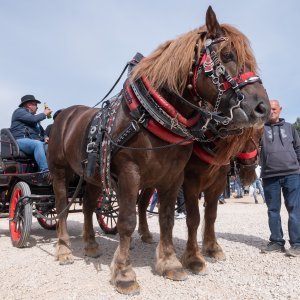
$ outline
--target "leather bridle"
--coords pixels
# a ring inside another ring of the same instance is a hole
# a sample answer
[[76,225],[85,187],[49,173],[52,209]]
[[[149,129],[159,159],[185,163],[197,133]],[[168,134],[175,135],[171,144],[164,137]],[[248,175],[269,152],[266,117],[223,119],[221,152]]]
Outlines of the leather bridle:
[[[227,91],[231,89],[234,91],[237,97],[234,105],[230,109],[230,116],[225,118],[220,122],[214,116],[214,114],[211,115],[211,119],[207,121],[206,127],[211,120],[212,120],[218,124],[220,123],[224,126],[228,125],[233,120],[233,110],[240,107],[241,102],[244,100],[244,95],[241,90],[246,85],[261,81],[260,77],[253,72],[247,72],[239,74],[233,78],[228,72],[222,63],[221,63],[217,54],[213,47],[213,45],[229,40],[227,37],[221,37],[213,39],[207,38],[200,52],[200,56],[198,59],[198,51],[200,39],[199,36],[194,49],[194,58],[191,72],[189,74],[189,83],[187,87],[198,100],[202,104],[203,100],[197,90],[197,81],[200,74],[202,71],[209,78],[212,80],[213,84],[217,87],[218,93],[213,110],[214,113],[218,113],[219,106],[222,99],[223,94]],[[208,106],[205,102],[204,105]]]

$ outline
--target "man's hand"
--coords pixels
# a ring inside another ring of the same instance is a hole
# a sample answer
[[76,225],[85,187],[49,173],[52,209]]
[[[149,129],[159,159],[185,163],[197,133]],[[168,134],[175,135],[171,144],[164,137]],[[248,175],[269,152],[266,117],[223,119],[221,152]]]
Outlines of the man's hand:
[[48,144],[49,138],[50,137],[45,137],[44,140],[45,143]]
[[44,113],[46,116],[50,114],[51,112],[52,114],[52,110],[51,109],[47,107],[47,108],[44,109]]

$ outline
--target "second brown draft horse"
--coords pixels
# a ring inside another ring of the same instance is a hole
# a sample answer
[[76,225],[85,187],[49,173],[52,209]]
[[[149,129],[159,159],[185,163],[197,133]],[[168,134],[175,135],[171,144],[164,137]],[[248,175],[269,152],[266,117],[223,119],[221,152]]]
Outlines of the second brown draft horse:
[[[231,167],[230,162],[230,157],[227,157],[227,163],[224,164],[222,153],[230,153],[234,156],[236,171],[239,175],[243,185],[250,185],[256,178],[255,168],[257,164],[259,149],[258,145],[263,132],[262,128],[254,128],[252,129],[246,129],[244,133],[238,138],[229,137],[227,142],[223,142],[219,155],[210,158],[197,155],[197,151],[194,151],[185,169],[183,187],[187,216],[188,238],[185,251],[182,256],[181,261],[184,267],[189,269],[195,273],[204,272],[206,271],[205,261],[202,255],[206,255],[217,260],[225,260],[225,255],[221,247],[217,241],[214,227],[217,215],[218,200],[220,195],[225,189],[227,181],[227,177]],[[143,190],[138,200],[139,222],[139,226],[138,230],[142,240],[147,243],[152,243],[152,234],[150,233],[147,221],[146,212],[150,197],[154,190],[154,189]],[[198,227],[200,222],[199,204],[198,197],[203,191],[204,195],[205,206],[203,239],[201,252],[199,248],[197,238]],[[222,157],[222,162],[215,159],[221,155]]]
[[[131,294],[139,291],[139,286],[130,259],[129,253],[131,236],[136,226],[136,203],[139,190],[154,187],[159,188],[160,206],[160,240],[156,253],[156,272],[173,280],[182,280],[186,278],[186,273],[176,255],[172,240],[172,231],[174,223],[174,206],[177,194],[183,179],[183,171],[191,155],[194,140],[214,140],[221,136],[241,134],[241,129],[264,123],[269,114],[269,99],[256,71],[257,66],[246,36],[232,26],[219,24],[213,9],[209,7],[206,14],[206,25],[164,43],[151,54],[139,62],[135,60],[131,65],[137,65],[132,69],[122,91],[115,99],[103,106],[102,110],[81,106],[74,106],[63,110],[54,123],[48,154],[50,169],[56,201],[56,209],[59,216],[57,233],[58,239],[56,250],[56,257],[60,264],[69,264],[74,262],[67,227],[67,214],[64,210],[67,203],[67,186],[74,173],[82,177],[85,183],[83,239],[85,243],[85,254],[94,258],[101,254],[93,228],[92,217],[100,194],[110,197],[113,185],[117,194],[119,205],[119,215],[117,224],[120,240],[111,263],[111,282],[120,293]],[[119,146],[117,152],[107,147],[113,143]],[[191,223],[198,221],[191,219]]]

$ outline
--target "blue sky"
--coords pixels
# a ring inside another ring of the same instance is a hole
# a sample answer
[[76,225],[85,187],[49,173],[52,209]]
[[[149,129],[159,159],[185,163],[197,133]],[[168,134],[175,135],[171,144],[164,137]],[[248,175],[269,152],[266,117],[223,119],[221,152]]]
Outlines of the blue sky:
[[[234,1],[176,0],[111,0],[107,1],[85,0],[0,0],[0,101],[1,105],[0,120],[0,127],[9,127],[11,115],[20,102],[20,98],[26,94],[32,94],[42,101],[46,101],[54,111],[76,104],[94,105],[102,98],[114,83],[126,63],[138,51],[146,55],[150,53],[161,43],[204,24],[207,5],[212,5],[220,23],[229,23],[239,28],[250,40],[260,68],[260,74],[270,98],[279,99],[283,107],[282,117],[293,123],[300,115],[298,93],[300,89],[299,56],[300,1],[296,0],[275,1],[269,0]],[[49,120],[41,122],[44,127],[48,124]],[[120,91],[119,86],[114,93]]]

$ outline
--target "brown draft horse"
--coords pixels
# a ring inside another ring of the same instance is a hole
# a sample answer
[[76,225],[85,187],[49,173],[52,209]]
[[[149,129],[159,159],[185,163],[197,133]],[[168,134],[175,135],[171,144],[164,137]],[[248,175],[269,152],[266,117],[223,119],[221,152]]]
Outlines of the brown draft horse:
[[[227,175],[230,169],[230,164],[219,164],[216,160],[211,164],[199,159],[196,154],[192,154],[191,158],[186,167],[184,173],[183,189],[187,214],[188,239],[185,250],[181,259],[182,265],[196,273],[205,272],[205,261],[202,255],[203,254],[218,260],[225,260],[225,255],[216,238],[214,226],[217,215],[218,199],[220,195],[225,189],[227,179]],[[243,185],[250,185],[256,178],[256,174],[255,169],[257,162],[259,142],[263,132],[262,128],[254,128],[245,130],[244,134],[238,138],[238,142],[234,148],[236,138],[231,138],[226,143],[231,150],[229,153],[236,155],[236,167]],[[150,233],[147,221],[146,212],[149,201],[149,196],[153,193],[153,189],[147,189],[142,192],[138,201],[139,215],[139,226],[138,230],[142,240],[147,243],[152,243],[152,234]],[[204,232],[201,252],[197,242],[197,232],[200,220],[198,195],[204,191],[205,209],[205,215]],[[224,145],[221,149],[220,153],[228,153]]]
[[[174,223],[174,206],[177,194],[183,180],[183,171],[192,153],[192,140],[200,139],[210,125],[212,136],[218,137],[222,134],[237,134],[241,129],[264,123],[270,111],[268,97],[259,77],[255,76],[256,62],[246,37],[234,27],[227,25],[220,25],[213,10],[209,7],[206,14],[206,25],[163,44],[149,56],[141,60],[130,73],[123,90],[118,96],[116,101],[119,105],[114,116],[114,124],[110,129],[105,131],[105,141],[118,138],[133,120],[140,125],[137,133],[123,144],[128,148],[122,148],[111,157],[110,167],[100,168],[102,158],[97,163],[95,172],[88,173],[84,163],[88,159],[89,145],[89,136],[94,118],[98,116],[99,110],[83,106],[74,106],[63,110],[54,123],[48,154],[49,164],[56,201],[56,209],[59,216],[57,233],[58,239],[56,250],[56,257],[60,264],[68,264],[74,262],[67,227],[67,214],[64,210],[67,203],[67,190],[69,182],[74,174],[85,177],[85,194],[83,202],[84,223],[83,228],[83,237],[85,244],[85,255],[95,257],[100,256],[100,251],[93,228],[92,217],[97,203],[97,199],[104,188],[101,172],[109,170],[119,200],[119,215],[117,224],[120,240],[111,263],[111,282],[120,293],[129,294],[139,292],[139,287],[130,259],[129,252],[131,236],[136,226],[136,203],[139,190],[154,187],[159,188],[160,206],[160,241],[157,247],[155,268],[158,274],[174,280],[184,280],[187,275],[176,255],[172,240],[172,231]],[[145,126],[158,128],[163,122],[157,119],[158,113],[171,122],[170,130],[175,130],[178,137],[183,137],[183,143],[166,147],[169,143],[162,139],[157,131],[148,131]],[[136,108],[147,96],[158,94],[156,101],[169,102],[153,113],[153,107],[143,106],[143,115],[135,119]],[[141,95],[137,89],[138,82],[142,80],[145,87],[150,82],[149,92]],[[189,127],[190,120],[195,118],[195,114],[201,116],[194,133]],[[162,147],[159,151],[149,151],[149,148]],[[107,115],[114,114],[112,108]],[[141,148],[139,152],[132,148]],[[198,222],[195,218],[191,223]],[[149,118],[145,121],[147,114]]]

